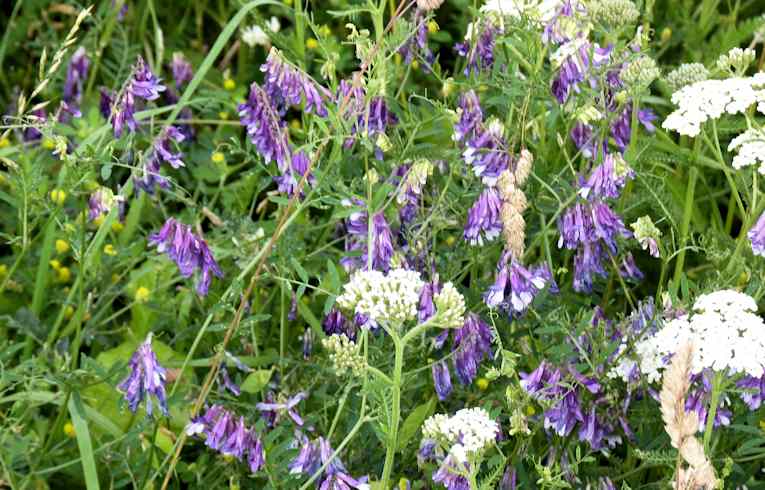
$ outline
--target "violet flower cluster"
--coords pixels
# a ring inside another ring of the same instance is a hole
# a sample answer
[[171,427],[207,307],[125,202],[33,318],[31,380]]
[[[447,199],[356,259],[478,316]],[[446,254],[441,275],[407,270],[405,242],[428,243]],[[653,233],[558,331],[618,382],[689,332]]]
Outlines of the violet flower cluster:
[[306,392],[299,392],[295,395],[283,401],[278,401],[274,399],[273,394],[269,392],[267,400],[256,404],[255,408],[260,411],[268,427],[274,427],[285,413],[299,428],[303,426],[304,422],[296,409],[297,405],[303,400],[307,398]]
[[555,295],[558,291],[558,287],[547,264],[543,264],[527,268],[513,258],[509,252],[505,251],[497,265],[498,270],[495,282],[484,294],[484,303],[491,308],[500,308],[506,311],[511,317],[523,314],[528,308],[539,293],[549,286],[549,291]]
[[384,150],[383,146],[387,140],[386,129],[398,123],[398,118],[389,109],[384,97],[380,95],[374,96],[367,100],[367,92],[356,77],[353,81],[341,80],[336,98],[339,106],[342,110],[343,118],[354,122],[351,128],[351,135],[344,143],[345,149],[351,149],[355,144],[358,134],[372,142],[376,159],[382,160]]
[[425,61],[424,70],[428,73],[435,59],[435,56],[428,46],[428,34],[427,11],[417,8],[413,16],[413,21],[415,28],[415,32],[401,47],[398,52],[403,58],[403,63],[408,66],[414,61],[421,59]]
[[753,253],[759,256],[765,257],[765,212],[758,219],[754,226],[750,229],[747,235],[750,241]]
[[159,253],[166,253],[170,259],[174,261],[178,267],[182,276],[186,278],[191,277],[195,270],[199,271],[200,276],[196,286],[197,293],[201,296],[207,295],[213,275],[219,278],[223,278],[223,273],[214,258],[206,242],[191,231],[191,227],[178,221],[173,218],[169,218],[158,233],[150,234],[149,241],[150,245],[156,246]]
[[149,194],[153,194],[157,187],[167,190],[170,186],[168,179],[160,175],[160,170],[163,163],[168,163],[172,168],[177,169],[184,166],[182,159],[183,155],[181,152],[174,152],[172,146],[172,142],[180,143],[185,140],[185,134],[179,129],[174,126],[166,126],[162,131],[155,141],[142,169],[140,176],[136,177],[134,181],[136,188]]
[[[394,251],[393,246],[393,238],[391,230],[382,211],[375,213],[370,224],[366,211],[359,210],[351,213],[344,222],[345,232],[345,251],[355,253],[361,252],[361,255],[347,256],[340,259],[341,265],[348,271],[366,269],[369,263],[369,257],[371,253],[371,269],[387,272],[390,268]],[[359,200],[347,201],[342,202],[347,207],[358,206],[363,208],[364,202]],[[370,238],[370,225],[371,227],[371,243],[368,243]]]
[[299,106],[304,99],[305,103],[305,113],[314,113],[320,117],[326,117],[328,113],[324,103],[324,98],[331,98],[330,94],[322,87],[313,82],[305,73],[288,63],[277,49],[272,47],[265,64],[261,65],[260,69],[264,74],[263,88],[279,114],[283,116],[289,106]]
[[67,73],[63,89],[62,108],[61,117],[65,114],[70,114],[76,117],[80,117],[81,113],[79,108],[82,98],[83,86],[88,76],[90,61],[84,47],[80,47],[74,53],[67,68]]
[[502,34],[503,30],[495,21],[493,18],[487,17],[478,20],[470,25],[463,42],[456,44],[454,48],[458,55],[466,59],[466,64],[464,70],[464,74],[469,77],[473,73],[477,75],[483,71],[489,70],[493,67],[495,59],[494,51],[496,43],[497,36]]
[[126,125],[131,132],[135,132],[137,128],[137,122],[135,116],[137,98],[146,101],[152,101],[160,98],[160,93],[165,91],[166,87],[161,84],[161,80],[154,75],[143,59],[139,56],[133,70],[133,74],[118,98],[111,107],[110,115],[115,137],[119,139]]
[[[579,195],[586,198],[570,206],[559,220],[558,226],[560,233],[558,246],[577,251],[574,260],[574,290],[589,293],[592,289],[595,276],[607,278],[606,264],[618,255],[617,237],[629,238],[633,235],[625,226],[620,217],[610,208],[605,199],[618,197],[627,180],[632,178],[634,174],[619,156],[607,155],[604,162],[593,170],[588,180],[580,184]],[[618,272],[624,277],[638,280],[642,278],[642,274],[635,265],[631,255],[626,255]]]
[[251,472],[255,473],[261,469],[265,463],[265,456],[261,440],[254,428],[247,427],[243,415],[237,418],[235,414],[218,405],[213,405],[206,410],[204,414],[193,418],[186,428],[186,435],[191,436],[203,436],[207,447],[225,456],[231,456],[242,462],[245,457]]
[[149,417],[153,412],[152,397],[156,398],[160,410],[165,416],[169,415],[165,391],[166,371],[160,364],[151,346],[152,335],[150,332],[145,341],[140,344],[129,361],[130,374],[118,387],[124,394],[125,399],[131,412],[135,413],[142,401],[146,400],[146,412]]
[[323,465],[327,465],[322,474],[317,481],[317,488],[321,490],[348,490],[352,489],[369,490],[368,478],[364,476],[357,479],[350,475],[339,457],[332,458],[334,451],[329,442],[322,437],[312,441],[302,433],[298,432],[294,442],[295,447],[299,447],[299,453],[289,464],[290,474],[300,474],[312,477]]

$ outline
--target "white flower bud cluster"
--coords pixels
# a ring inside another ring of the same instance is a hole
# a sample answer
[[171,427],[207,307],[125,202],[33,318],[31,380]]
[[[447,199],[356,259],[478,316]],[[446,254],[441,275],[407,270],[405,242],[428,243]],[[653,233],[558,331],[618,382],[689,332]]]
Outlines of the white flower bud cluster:
[[466,307],[464,297],[456,289],[451,282],[447,282],[443,286],[440,292],[435,295],[433,299],[436,309],[436,314],[440,322],[440,326],[444,328],[459,328],[463,326]]
[[761,377],[765,371],[765,321],[754,313],[757,307],[754,299],[747,295],[733,290],[723,290],[700,296],[694,305],[694,313],[670,320],[653,336],[638,343],[636,349],[640,369],[651,383],[661,379],[661,372],[666,366],[666,361],[680,345],[689,341],[694,345],[693,353],[692,372],[696,374],[707,368],[726,373],[731,376],[740,373],[745,373],[754,377]]
[[757,104],[757,110],[765,115],[765,73],[760,72],[751,77],[743,78],[731,78],[723,80],[706,80],[689,85],[676,92],[672,96],[672,102],[679,107],[666,118],[662,125],[666,129],[675,131],[683,135],[694,137],[698,135],[702,124],[711,119],[718,119],[724,114],[733,115],[743,113],[752,105]]
[[743,49],[737,47],[732,49],[726,54],[720,56],[716,63],[717,68],[722,71],[730,71],[734,73],[744,73],[755,59],[756,55],[755,51],[751,48]]
[[418,272],[404,269],[393,269],[386,275],[380,271],[372,270],[362,270],[353,274],[350,281],[345,284],[343,294],[337,298],[337,303],[340,308],[352,314],[358,313],[366,315],[375,322],[383,324],[398,325],[414,319],[417,315],[420,293],[424,284]]
[[706,67],[700,63],[689,63],[681,65],[666,75],[665,79],[672,92],[675,92],[686,86],[709,79],[710,74]]
[[618,27],[634,24],[638,19],[639,15],[639,11],[631,0],[601,0],[594,3],[590,9],[593,17],[602,23],[613,26]]
[[452,455],[460,462],[467,462],[469,456],[474,456],[479,454],[492,444],[499,432],[499,426],[484,409],[480,408],[459,409],[452,417],[442,414],[436,414],[427,419],[423,425],[423,434],[425,438],[431,439],[442,445]]
[[366,365],[363,357],[359,355],[357,345],[351,341],[343,334],[338,335],[332,335],[322,339],[322,345],[327,350],[330,361],[337,374],[341,376],[350,371],[354,376],[359,377],[363,375]]
[[646,56],[640,56],[621,70],[620,75],[621,80],[629,87],[633,87],[639,90],[645,89],[655,80],[660,77],[660,71],[655,60]]
[[747,166],[759,164],[759,173],[765,175],[765,131],[755,128],[751,128],[734,138],[730,143],[728,147],[729,152],[736,152],[732,162],[732,166],[737,169]]

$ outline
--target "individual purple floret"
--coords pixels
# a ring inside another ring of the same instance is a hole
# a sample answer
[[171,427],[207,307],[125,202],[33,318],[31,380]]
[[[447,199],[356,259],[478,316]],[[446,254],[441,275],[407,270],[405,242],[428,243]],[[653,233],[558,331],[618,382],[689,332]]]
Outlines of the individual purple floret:
[[551,273],[546,263],[528,269],[512,258],[509,252],[504,252],[497,266],[498,270],[495,282],[484,294],[484,302],[491,308],[501,307],[507,310],[512,314],[517,315],[524,313],[534,299],[549,283],[553,286]]
[[438,470],[433,475],[433,481],[441,484],[445,486],[447,490],[470,490],[471,487],[467,479],[464,475],[468,474],[469,470],[468,463],[460,463],[452,454],[448,454],[444,459]]
[[502,231],[502,224],[500,218],[500,212],[502,204],[499,194],[494,188],[486,188],[478,198],[468,212],[467,222],[464,231],[464,239],[468,241],[471,245],[483,245],[484,241],[491,241],[498,237]]
[[213,274],[219,278],[223,278],[223,273],[214,258],[205,241],[191,232],[191,227],[177,221],[173,218],[169,218],[159,232],[149,236],[149,244],[157,247],[158,253],[165,253],[177,264],[182,276],[188,278],[197,270],[201,273],[196,289],[199,296],[207,296]]
[[294,442],[295,446],[300,446],[299,454],[289,463],[288,467],[291,474],[299,474],[312,475],[321,467],[321,456],[318,444],[311,441],[301,432],[296,431],[296,438]]
[[339,310],[333,307],[324,319],[322,323],[322,329],[326,335],[345,335],[350,340],[355,341],[356,337],[356,329],[354,323],[349,321]]
[[576,147],[581,153],[584,158],[594,160],[606,152],[607,145],[605,141],[593,134],[592,125],[581,123],[576,123],[570,132],[570,136]]
[[137,123],[134,117],[136,106],[136,98],[142,99],[146,101],[156,100],[161,92],[165,91],[166,87],[161,84],[161,80],[154,75],[141,57],[139,56],[133,71],[132,77],[124,88],[120,97],[113,106],[111,115],[115,138],[120,137],[125,126],[134,132],[137,128]]
[[542,399],[549,399],[557,393],[559,384],[562,376],[560,369],[556,368],[543,360],[535,370],[528,374],[524,373],[520,373],[520,386],[530,395],[535,398]]
[[469,90],[461,95],[458,104],[457,112],[459,117],[458,121],[454,125],[454,130],[452,138],[458,142],[466,141],[472,138],[480,128],[483,122],[483,112],[480,105],[480,101],[475,91]]
[[323,100],[320,90],[329,98],[329,94],[324,89],[313,82],[308,75],[288,63],[281,55],[277,49],[272,48],[265,63],[259,68],[264,74],[264,89],[281,115],[284,114],[289,106],[299,106],[304,99],[305,103],[305,113],[315,112],[319,117],[326,117],[328,113]]
[[169,188],[170,184],[168,180],[159,173],[162,163],[168,163],[172,168],[176,169],[185,166],[182,160],[183,154],[180,152],[173,152],[172,145],[172,141],[179,143],[185,140],[185,135],[179,129],[174,126],[167,126],[155,141],[151,151],[142,169],[142,174],[134,180],[137,188],[149,194],[153,194],[158,186],[163,189]]
[[751,243],[752,250],[755,256],[756,255],[765,257],[765,212],[758,219],[754,226],[750,229],[747,235]]
[[280,171],[287,172],[290,168],[292,160],[290,146],[287,139],[286,130],[275,109],[268,95],[256,82],[250,86],[249,99],[238,107],[241,123],[246,129],[251,141],[266,163],[275,160]]
[[476,314],[471,313],[466,315],[464,325],[455,331],[453,341],[454,365],[460,382],[464,385],[469,385],[477,375],[479,365],[483,359],[492,357],[491,345],[493,337],[492,329]]
[[145,341],[136,349],[129,362],[130,374],[118,387],[124,394],[125,399],[131,412],[135,413],[142,401],[146,399],[146,412],[150,417],[153,411],[152,396],[157,400],[160,410],[165,416],[169,415],[167,405],[165,387],[166,371],[160,364],[151,346],[152,335],[150,332]]
[[751,410],[755,410],[759,408],[765,399],[765,375],[758,378],[746,375],[736,383],[736,387],[742,390],[740,394],[741,398]]
[[351,149],[356,141],[356,135],[362,135],[374,144],[375,158],[382,161],[383,152],[378,143],[378,139],[384,136],[388,128],[398,123],[398,119],[389,109],[383,96],[373,96],[367,102],[366,92],[360,82],[341,80],[338,90],[337,99],[339,107],[343,109],[343,118],[350,121],[354,121],[351,131],[352,136],[346,139],[343,146],[347,149]]
[[303,421],[295,408],[301,401],[307,398],[307,394],[304,392],[299,392],[284,402],[268,403],[263,402],[256,404],[255,408],[262,412],[271,412],[275,415],[274,420],[274,424],[278,421],[285,412],[293,421],[296,425],[300,427],[303,425]]
[[43,125],[47,120],[47,115],[44,109],[38,108],[31,112],[30,120],[32,120],[34,124],[25,128],[22,134],[22,138],[24,142],[33,142],[42,139],[42,133],[35,126]]
[[418,322],[423,323],[433,316],[436,310],[433,300],[434,295],[440,292],[441,287],[437,280],[425,283],[425,284],[421,290],[418,308]]
[[[696,412],[699,420],[699,431],[702,432],[705,430],[708,411],[712,394],[712,372],[706,368],[703,372],[692,376],[691,382],[694,386],[686,399],[685,408],[686,412]],[[728,401],[727,397],[723,397],[718,405],[713,424],[714,427],[717,427],[730,425],[733,414],[730,409],[726,408]]]
[[430,71],[430,67],[436,58],[428,46],[428,32],[427,15],[425,11],[417,9],[413,17],[413,22],[415,26],[415,33],[399,48],[399,53],[403,58],[403,63],[408,66],[414,61],[420,59],[424,60],[425,64],[423,68],[426,72]]
[[311,476],[323,465],[327,465],[322,475],[317,482],[317,488],[323,490],[332,490],[369,489],[367,476],[356,479],[350,476],[339,457],[331,458],[334,451],[328,441],[322,437],[312,442],[301,436],[300,441],[301,449],[298,455],[289,465],[290,473]]
[[[292,196],[297,192],[299,182],[306,173],[310,165],[308,156],[304,151],[300,151],[293,154],[290,168],[281,175],[274,178],[277,183],[279,192]],[[306,179],[306,184],[313,186],[317,180],[310,172]],[[305,193],[301,190],[301,197]]]
[[466,65],[464,71],[465,76],[469,76],[473,73],[478,74],[483,71],[491,69],[494,64],[494,52],[497,36],[503,31],[490,20],[485,22],[476,22],[472,24],[464,41],[455,45],[455,50],[459,56],[466,58]]
[[602,66],[609,61],[613,48],[612,44],[604,48],[588,42],[580,43],[573,41],[577,47],[572,53],[561,61],[558,73],[552,83],[551,91],[560,104],[564,104],[568,99],[571,93],[580,91],[579,84],[587,80],[592,87],[596,85],[595,75],[591,73],[592,69]]
[[72,57],[68,66],[63,91],[63,101],[70,107],[76,110],[80,106],[82,95],[83,85],[88,76],[90,61],[84,47],[80,47],[75,52]]
[[[368,259],[369,248],[367,244],[369,238],[368,217],[366,212],[361,210],[351,213],[345,221],[345,226],[347,234],[345,248],[348,252],[361,252],[361,256],[347,256],[342,258],[340,262],[346,270],[366,269],[370,263]],[[382,212],[378,212],[373,217],[371,225],[371,252],[372,256],[370,268],[387,272],[390,268],[390,263],[394,253],[392,232]],[[348,201],[344,202],[344,206],[364,206],[363,202],[356,200],[352,203]]]
[[603,163],[593,169],[588,179],[579,191],[580,196],[586,199],[607,198],[616,199],[621,195],[621,191],[629,180],[634,179],[635,173],[618,154],[615,156],[611,154],[607,154],[604,159]]
[[623,257],[620,264],[619,269],[619,273],[624,279],[638,282],[642,280],[644,276],[643,272],[638,268],[636,263],[632,254],[628,252]]
[[438,396],[439,400],[443,401],[447,399],[452,390],[452,385],[450,372],[447,363],[443,361],[433,363],[432,368],[432,373],[435,389]]
[[99,91],[100,93],[99,111],[102,116],[107,120],[110,118],[113,104],[114,104],[114,95],[111,91],[104,87],[100,87]]
[[116,204],[118,210],[118,218],[123,221],[125,213],[125,202],[123,196],[115,196],[109,188],[101,187],[93,192],[89,198],[88,205],[88,220],[92,221],[109,213]]
[[193,78],[193,70],[191,64],[187,61],[182,53],[176,51],[173,55],[171,63],[171,69],[176,87],[176,89],[180,89]]
[[[631,102],[614,121],[611,125],[611,134],[618,149],[623,153],[629,145],[631,139],[632,129],[632,123],[633,111]],[[638,111],[637,120],[649,133],[653,133],[656,129],[653,123],[657,118],[656,114],[649,109],[642,109]]]

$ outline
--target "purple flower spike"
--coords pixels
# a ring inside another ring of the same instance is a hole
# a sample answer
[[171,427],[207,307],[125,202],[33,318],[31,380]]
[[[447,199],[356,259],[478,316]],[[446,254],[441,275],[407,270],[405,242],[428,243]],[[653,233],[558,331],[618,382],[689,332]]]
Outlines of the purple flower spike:
[[[611,134],[618,149],[623,153],[629,145],[631,139],[633,107],[631,102],[611,125]],[[653,123],[657,118],[656,114],[649,109],[638,110],[638,122],[650,133],[655,132],[655,127]]]
[[238,109],[241,123],[246,129],[251,141],[267,164],[274,159],[280,171],[285,172],[289,171],[292,162],[291,151],[287,138],[286,131],[267,93],[254,82],[250,87],[250,91],[247,102],[239,105]]
[[325,473],[316,487],[322,490],[347,490],[351,489],[366,490],[370,488],[367,482],[367,477],[362,477],[358,479],[351,477],[348,473],[339,457],[330,459],[334,451],[326,439],[320,437],[317,442],[318,443],[322,465],[329,463],[324,472]]
[[185,166],[182,160],[183,154],[180,152],[175,153],[172,149],[172,141],[179,143],[185,140],[185,135],[177,128],[173,126],[167,126],[155,141],[152,150],[143,167],[141,178],[136,178],[135,183],[137,188],[149,194],[153,194],[157,187],[164,189],[171,187],[169,181],[159,173],[162,163],[168,163],[172,168],[176,169]]
[[464,74],[469,77],[472,72],[478,74],[482,71],[491,69],[494,64],[494,52],[496,41],[496,36],[502,33],[501,29],[493,24],[490,20],[486,22],[477,22],[472,25],[471,34],[461,43],[455,44],[455,50],[459,56],[466,58],[466,66],[464,70]]
[[289,463],[288,467],[291,474],[301,474],[312,475],[318,470],[321,465],[321,456],[318,444],[311,441],[304,435],[300,432],[296,432],[296,442],[300,447],[298,455]]
[[[361,256],[354,256],[344,257],[339,261],[347,270],[366,269],[369,263],[367,254],[372,253],[371,267],[375,270],[381,270],[387,272],[390,268],[390,263],[393,256],[393,239],[391,231],[382,211],[374,215],[372,221],[372,234],[371,253],[367,246],[369,226],[367,213],[363,211],[358,211],[350,214],[345,223],[347,233],[345,246],[347,251],[362,251]],[[363,202],[357,200],[352,203],[349,201],[343,204],[347,206],[364,206]]]
[[579,193],[582,197],[587,199],[600,198],[610,198],[615,199],[619,197],[627,181],[634,178],[635,172],[630,168],[626,164],[621,157],[607,154],[603,163],[594,169],[586,183],[580,188]]
[[433,296],[438,293],[439,293],[441,288],[439,283],[435,280],[425,284],[421,291],[418,310],[418,322],[423,323],[433,316],[435,313],[435,305],[433,301]]
[[469,385],[477,375],[478,367],[484,358],[492,358],[491,345],[493,334],[489,326],[476,315],[471,313],[466,315],[464,325],[455,331],[453,341],[454,363],[459,380],[464,385]]
[[498,270],[495,282],[484,294],[484,300],[488,307],[503,307],[512,315],[520,315],[526,311],[536,296],[550,283],[552,284],[552,275],[545,263],[541,265],[528,269],[512,258],[509,252],[504,252],[498,264]]
[[302,400],[307,398],[307,394],[304,392],[300,392],[282,403],[265,403],[263,402],[256,404],[255,408],[262,412],[271,412],[275,415],[274,420],[275,424],[285,411],[297,426],[301,427],[304,423],[298,412],[294,409]]
[[109,90],[104,87],[99,88],[100,94],[99,111],[104,118],[108,120],[110,118],[112,111],[112,107],[114,103],[114,94]]
[[327,91],[313,82],[305,73],[289,64],[281,55],[277,49],[272,48],[268,55],[266,63],[262,65],[260,69],[264,74],[264,89],[279,110],[280,114],[284,113],[289,106],[299,106],[302,100],[305,100],[305,113],[315,112],[320,118],[328,115],[322,96],[329,98]]
[[182,276],[188,278],[198,269],[200,273],[200,278],[197,284],[197,293],[201,296],[207,295],[211,281],[213,275],[219,278],[223,278],[223,273],[214,258],[205,241],[192,233],[191,227],[177,221],[173,218],[169,218],[158,233],[150,235],[149,240],[150,245],[156,246],[159,253],[166,253],[170,259],[176,263]]
[[577,422],[584,422],[584,418],[577,394],[574,390],[569,390],[559,399],[555,405],[544,413],[544,425],[546,429],[551,429],[560,436],[568,436],[573,430]]
[[761,376],[763,377],[757,378],[750,376],[746,376],[737,382],[736,386],[742,390],[740,397],[747,405],[751,410],[755,410],[759,408],[765,399],[765,375]]
[[81,101],[84,81],[87,79],[88,75],[90,60],[84,48],[81,47],[76,50],[71,59],[67,69],[67,73],[63,91],[63,101],[70,107],[78,112],[78,108]]
[[354,145],[358,134],[365,135],[375,145],[375,156],[378,160],[382,160],[382,149],[378,147],[377,142],[378,138],[384,135],[388,127],[398,124],[398,118],[391,112],[382,96],[375,96],[370,98],[367,106],[367,94],[361,82],[341,80],[336,98],[340,107],[344,109],[342,118],[354,122],[351,128],[351,136],[344,143],[344,147],[350,150]]
[[435,60],[435,56],[428,46],[428,25],[425,11],[418,9],[414,13],[413,21],[416,27],[413,35],[399,48],[399,53],[403,58],[404,65],[411,65],[414,60],[421,59],[425,61],[423,68],[425,72],[429,72],[431,66]]
[[251,472],[254,473],[258,472],[265,464],[265,455],[261,440],[255,435],[254,430],[251,429],[248,440],[248,464]]
[[627,253],[623,258],[620,265],[619,270],[619,274],[625,279],[635,281],[641,281],[644,277],[644,275],[637,266],[631,253]]
[[432,372],[435,389],[438,396],[439,400],[443,401],[447,399],[452,390],[452,383],[448,365],[443,360],[432,364]]
[[459,100],[458,107],[459,120],[454,126],[453,139],[458,142],[466,141],[472,138],[479,129],[483,122],[483,114],[478,96],[471,90],[461,95]]
[[[281,175],[274,178],[278,186],[278,191],[291,196],[297,192],[299,182],[308,170],[310,164],[308,156],[305,152],[301,151],[292,155],[290,168]],[[306,184],[313,186],[316,181],[315,177],[309,173],[306,179]],[[301,197],[305,194],[301,189]]]
[[146,413],[151,417],[153,410],[151,395],[157,399],[160,410],[165,416],[169,416],[165,392],[166,370],[160,365],[154,352],[151,347],[152,334],[150,332],[146,339],[136,350],[129,362],[130,374],[118,387],[124,394],[130,410],[135,413],[142,401],[146,399]]
[[500,213],[502,202],[496,190],[492,188],[486,188],[473,205],[468,212],[468,219],[464,231],[464,238],[472,245],[483,245],[484,241],[490,241],[499,236],[502,230],[502,224],[500,218]]
[[751,243],[753,253],[756,255],[765,257],[765,212],[759,218],[754,226],[750,230],[747,235]]
[[433,481],[441,484],[445,486],[447,490],[470,490],[470,485],[466,477],[461,475],[468,473],[468,463],[460,463],[453,455],[449,454],[443,461],[437,472],[433,473]]
[[119,139],[125,126],[134,132],[137,128],[137,123],[134,118],[136,98],[142,99],[146,101],[150,101],[158,99],[160,93],[166,90],[165,86],[161,84],[161,80],[156,77],[147,66],[142,57],[139,56],[133,71],[133,75],[123,90],[121,97],[114,105],[112,109],[112,123],[115,137]]
[[333,307],[324,319],[322,323],[322,329],[326,335],[339,335],[344,334],[350,340],[355,341],[356,337],[356,330],[355,325],[347,320],[343,314],[337,309]]
[[193,72],[191,64],[187,61],[182,53],[177,52],[173,54],[173,57],[171,63],[171,68],[176,87],[176,89],[180,89],[193,78]]

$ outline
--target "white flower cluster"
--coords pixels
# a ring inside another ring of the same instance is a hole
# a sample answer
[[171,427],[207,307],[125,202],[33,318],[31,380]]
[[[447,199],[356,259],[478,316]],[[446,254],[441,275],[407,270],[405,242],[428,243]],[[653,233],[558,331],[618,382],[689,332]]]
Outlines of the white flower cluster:
[[372,270],[367,271],[363,270],[353,274],[350,281],[344,285],[344,293],[337,298],[337,303],[340,308],[348,312],[367,315],[373,322],[396,325],[413,319],[417,316],[420,293],[424,284],[418,272],[404,269],[393,269],[386,275],[380,271]]
[[695,374],[708,367],[716,371],[727,371],[729,375],[744,373],[754,377],[761,377],[765,372],[765,321],[754,313],[757,307],[755,301],[748,295],[731,290],[722,290],[700,296],[694,305],[694,313],[670,320],[655,335],[638,343],[636,347],[641,372],[651,382],[660,381],[661,374],[674,350],[687,341],[691,341],[694,346],[694,356],[691,370]]
[[436,441],[443,446],[460,462],[464,463],[468,460],[468,456],[478,454],[492,444],[499,432],[499,426],[484,409],[480,408],[459,409],[452,417],[442,414],[436,414],[427,419],[423,425],[423,437]]
[[[270,38],[268,33],[263,28],[258,25],[252,25],[242,29],[241,34],[241,38],[244,43],[251,48],[257,45],[266,46],[270,44]],[[271,19],[264,24],[271,33],[278,33],[281,27],[279,19],[275,17],[271,17]]]
[[366,368],[366,364],[363,357],[358,352],[358,346],[353,342],[344,334],[332,335],[322,339],[322,345],[328,352],[329,359],[338,375],[341,376],[347,371],[351,371],[354,376],[360,377]]
[[662,125],[666,129],[675,131],[683,135],[694,137],[698,135],[702,124],[711,119],[716,119],[725,114],[733,115],[743,113],[752,105],[757,104],[757,110],[765,115],[765,72],[760,72],[751,77],[743,78],[739,77],[722,80],[706,80],[686,86],[672,95],[672,102],[679,107],[666,118]]
[[750,128],[732,140],[728,147],[728,151],[737,153],[732,162],[733,167],[737,169],[747,166],[760,164],[759,173],[765,175],[765,131],[754,128]]
[[749,48],[743,49],[737,47],[732,49],[726,54],[720,56],[716,63],[718,69],[722,71],[728,71],[732,68],[734,72],[743,73],[756,58],[756,53],[754,49]]
[[464,323],[464,316],[466,308],[464,297],[456,289],[451,282],[447,282],[443,286],[440,292],[435,295],[433,300],[436,307],[437,315],[440,320],[440,326],[444,328],[460,328]]

